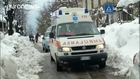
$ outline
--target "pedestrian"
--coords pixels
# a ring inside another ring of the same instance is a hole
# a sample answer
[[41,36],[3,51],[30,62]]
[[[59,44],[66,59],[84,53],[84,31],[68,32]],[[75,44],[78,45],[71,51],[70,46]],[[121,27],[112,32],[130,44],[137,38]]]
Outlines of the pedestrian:
[[32,34],[31,39],[31,40],[34,44],[34,36]]
[[36,41],[37,44],[38,41],[38,37],[40,36],[38,32],[35,37]]
[[29,35],[29,40],[32,41],[32,34]]

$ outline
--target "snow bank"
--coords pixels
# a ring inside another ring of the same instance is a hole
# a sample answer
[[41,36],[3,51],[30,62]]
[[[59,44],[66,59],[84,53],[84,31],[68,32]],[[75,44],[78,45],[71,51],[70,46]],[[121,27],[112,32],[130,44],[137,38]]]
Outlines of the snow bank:
[[138,19],[135,20],[129,23],[119,24],[120,23],[115,23],[106,27],[107,28],[99,28],[101,29],[105,29],[106,33],[105,32],[104,38],[106,42],[108,55],[109,55],[107,62],[107,65],[111,67],[120,69],[120,71],[119,72],[115,72],[115,75],[129,75],[126,73],[129,73],[130,67],[133,66],[132,59],[135,53],[137,53],[139,50],[139,32],[140,34],[139,29],[140,27],[138,23]]
[[133,4],[139,1],[140,0],[119,0],[118,5],[117,3],[117,7],[128,6],[129,4]]
[[[19,35],[20,34],[15,33],[15,34],[11,36],[6,35],[3,37],[1,34],[1,38],[3,38],[1,41],[1,60],[0,60],[2,63],[0,65],[3,70],[2,69],[3,74],[7,74],[2,76],[4,77],[2,78],[7,77],[9,77],[9,79],[39,79],[38,75],[37,74],[37,73],[42,71],[42,66],[39,66],[39,62],[43,60],[42,59],[43,55],[37,50],[34,47],[32,42],[30,42],[28,37],[24,37]],[[9,76],[6,76],[7,75]]]

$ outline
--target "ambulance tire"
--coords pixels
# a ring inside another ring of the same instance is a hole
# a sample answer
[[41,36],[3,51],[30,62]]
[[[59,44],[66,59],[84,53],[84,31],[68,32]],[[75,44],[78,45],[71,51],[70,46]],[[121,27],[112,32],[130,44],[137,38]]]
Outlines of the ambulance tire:
[[99,68],[102,69],[106,67],[106,62],[103,62],[99,64]]
[[43,45],[43,52],[45,50]]
[[56,61],[56,67],[58,72],[60,72],[64,69],[63,68],[59,63],[60,62]]
[[54,60],[52,56],[51,54],[51,61],[55,61]]
[[45,49],[45,52],[48,52],[48,49]]

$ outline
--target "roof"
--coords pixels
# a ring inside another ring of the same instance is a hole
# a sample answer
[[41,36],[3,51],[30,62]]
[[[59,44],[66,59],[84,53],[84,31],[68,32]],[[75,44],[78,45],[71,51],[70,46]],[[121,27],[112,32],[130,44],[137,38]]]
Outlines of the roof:
[[139,0],[120,0],[117,5],[117,7],[126,7],[130,4],[136,4],[134,3],[140,2]]
[[[55,11],[55,13],[57,17],[52,19],[52,24],[58,24],[65,23],[74,22],[74,20],[80,22],[86,21],[91,22],[92,22],[92,20],[89,13],[85,13],[85,8],[62,8],[60,9]],[[62,15],[59,15],[59,10],[63,11],[62,12]],[[77,20],[75,19],[73,18],[77,18]]]

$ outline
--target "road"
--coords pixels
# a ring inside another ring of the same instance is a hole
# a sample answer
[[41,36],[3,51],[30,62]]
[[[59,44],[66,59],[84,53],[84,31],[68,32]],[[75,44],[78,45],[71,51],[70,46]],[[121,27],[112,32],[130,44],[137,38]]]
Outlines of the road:
[[[47,53],[45,54],[43,59],[45,59],[39,64],[42,65],[44,67],[43,70],[43,71],[44,72],[40,73],[39,74],[40,79],[125,79],[127,78],[112,75],[112,74],[109,73],[114,72],[117,70],[107,67],[104,69],[99,69],[95,66],[96,67],[88,67],[84,66],[78,67],[78,66],[71,69],[73,70],[67,69],[65,71],[61,72],[57,72],[56,70],[55,63],[50,61],[50,58],[49,53]],[[41,53],[46,53],[42,51],[42,47],[40,45],[36,44],[35,43],[35,48],[39,50]]]

